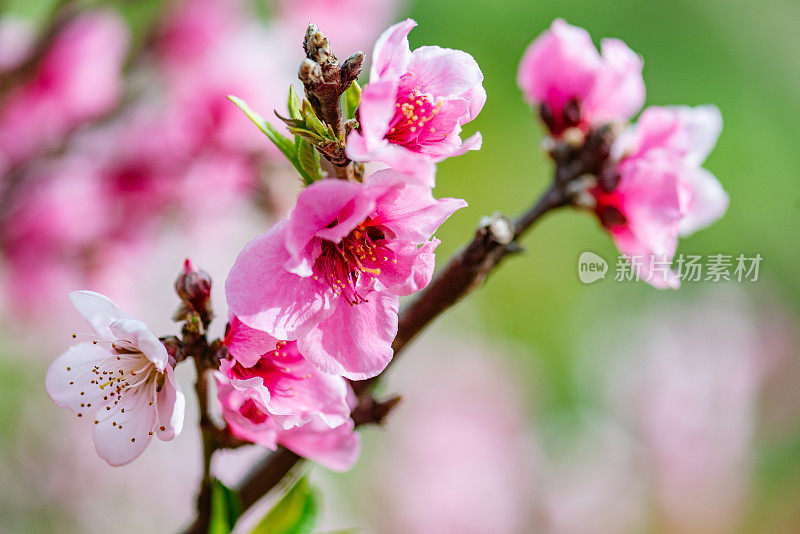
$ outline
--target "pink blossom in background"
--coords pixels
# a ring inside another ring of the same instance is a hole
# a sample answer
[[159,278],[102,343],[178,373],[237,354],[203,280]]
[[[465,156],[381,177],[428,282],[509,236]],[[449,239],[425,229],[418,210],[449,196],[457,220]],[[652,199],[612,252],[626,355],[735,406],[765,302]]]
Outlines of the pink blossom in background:
[[185,399],[178,385],[165,347],[144,323],[129,317],[104,296],[90,291],[78,291],[70,294],[71,300],[93,331],[91,340],[72,347],[55,361],[48,370],[46,381],[47,392],[56,403],[93,423],[95,447],[99,455],[111,465],[122,465],[131,461],[144,451],[154,433],[163,441],[170,441],[181,432],[185,406]]
[[722,124],[721,114],[715,106],[672,108],[650,107],[643,112],[637,124],[619,138],[612,150],[620,158],[616,168],[620,181],[610,193],[599,186],[590,191],[596,200],[595,211],[603,225],[607,228],[619,250],[626,255],[643,257],[640,276],[658,288],[679,287],[679,280],[675,272],[657,273],[650,271],[650,258],[670,264],[675,254],[679,235],[687,235],[712,223],[722,216],[727,209],[728,197],[717,179],[708,171],[700,167],[716,143]]
[[618,121],[627,121],[643,106],[645,98],[645,86],[642,77],[643,60],[618,39],[604,39],[601,44],[602,54],[598,54],[589,34],[584,29],[570,25],[561,19],[556,19],[548,29],[529,45],[519,65],[517,81],[526,98],[531,104],[543,106],[542,117],[553,136],[559,136],[569,127],[587,128],[595,124]]
[[173,114],[172,118],[189,136],[196,148],[224,149],[243,155],[256,152],[274,153],[271,145],[243,113],[226,97],[231,94],[239,96],[256,109],[281,109],[280,103],[285,101],[288,86],[296,76],[296,68],[302,58],[302,50],[298,45],[296,57],[289,54],[275,54],[273,50],[286,48],[287,38],[273,27],[257,22],[245,2],[217,0],[185,0],[172,15],[158,44],[159,56],[158,71],[164,77],[166,104]]
[[436,229],[453,213],[467,204],[461,199],[434,199],[429,188],[412,184],[405,175],[386,170],[374,173],[361,184],[333,179],[317,181],[302,192],[289,218],[275,225],[264,235],[250,242],[239,255],[226,280],[226,295],[231,312],[247,325],[283,340],[296,340],[301,353],[323,371],[353,379],[364,379],[375,375],[385,368],[392,356],[391,343],[396,333],[399,296],[415,292],[428,284],[434,268],[434,250],[439,241],[431,238]]
[[480,148],[482,140],[479,132],[462,142],[460,135],[462,125],[473,120],[481,110],[486,100],[486,92],[482,85],[483,75],[473,57],[466,52],[434,46],[423,46],[411,52],[407,35],[416,25],[415,21],[408,19],[389,28],[378,38],[373,53],[369,83],[363,90],[358,119],[361,127],[349,135],[347,141],[347,153],[350,158],[360,161],[381,161],[397,171],[407,173],[430,186],[434,185],[435,163]]
[[128,47],[128,29],[123,20],[114,12],[100,10],[83,15],[68,23],[56,37],[32,80],[14,90],[0,108],[0,144],[5,159],[15,164],[43,149],[58,143],[65,134],[88,120],[96,118],[112,109],[120,99],[122,91],[122,76],[121,71]]
[[[754,474],[761,396],[769,393],[765,388],[765,358],[786,363],[797,358],[794,352],[768,355],[764,350],[764,334],[778,342],[770,324],[762,319],[763,309],[737,290],[701,294],[691,305],[662,305],[628,320],[630,337],[602,346],[611,346],[610,359],[602,362],[605,394],[614,413],[632,432],[641,447],[643,474],[651,484],[656,511],[655,517],[667,532],[727,533],[739,530],[748,513]],[[782,390],[782,395],[792,395],[790,387]],[[600,346],[596,339],[591,346]]]
[[108,238],[117,214],[106,193],[101,164],[82,154],[72,154],[33,168],[27,182],[20,190],[15,203],[3,217],[0,226],[0,240],[5,256],[5,276],[4,284],[8,299],[16,313],[28,317],[60,308],[53,303],[63,301],[62,295],[75,288],[90,283],[105,290],[121,290],[120,285],[113,283],[100,283],[101,279],[110,282],[120,274],[120,261],[140,254],[138,240],[112,241]]
[[[494,532],[508,534],[531,532],[530,527],[534,515],[535,449],[514,375],[504,367],[504,350],[446,337],[427,341],[392,373],[392,390],[403,391],[403,399],[394,412],[381,440],[377,455],[370,467],[370,482],[362,490],[361,499],[378,500],[370,515],[373,531],[391,534],[433,534],[446,533],[479,534]],[[359,519],[364,511],[356,507]]]
[[0,240],[7,262],[8,288],[13,306],[31,316],[46,314],[57,309],[58,296],[76,287],[89,286],[120,296],[142,282],[136,267],[153,255],[162,241],[163,230],[169,222],[186,236],[204,234],[208,240],[210,227],[219,228],[222,222],[242,213],[242,205],[252,198],[258,179],[257,161],[234,151],[207,149],[200,151],[182,128],[181,124],[139,104],[114,120],[76,134],[65,154],[49,159],[41,159],[25,168],[23,181],[0,228]]
[[199,57],[207,56],[227,36],[232,34],[246,22],[246,12],[244,3],[239,0],[182,0],[173,4],[167,16],[167,22],[161,30],[157,45],[157,50],[161,61],[173,64],[195,61]]
[[639,444],[618,422],[587,409],[577,415],[577,428],[558,427],[558,422],[539,421],[539,425],[552,442],[542,444],[540,471],[536,475],[539,516],[532,531],[550,534],[610,534],[647,532],[647,485],[642,473]]
[[303,35],[309,23],[315,24],[328,38],[337,56],[342,59],[358,51],[365,51],[370,47],[381,32],[394,18],[397,11],[405,4],[405,0],[279,0],[276,4],[276,25],[289,36],[294,39]]

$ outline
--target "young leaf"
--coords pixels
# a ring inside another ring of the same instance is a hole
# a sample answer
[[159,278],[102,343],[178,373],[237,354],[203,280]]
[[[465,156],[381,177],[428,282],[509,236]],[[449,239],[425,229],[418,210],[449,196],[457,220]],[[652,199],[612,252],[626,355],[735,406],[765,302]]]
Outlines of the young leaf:
[[304,170],[310,177],[312,181],[322,179],[322,171],[320,165],[320,159],[319,154],[313,145],[306,140],[299,137],[296,138],[300,141],[297,144],[299,161]]
[[286,157],[291,161],[296,159],[296,154],[294,144],[279,132],[261,116],[250,108],[246,103],[237,97],[228,94],[229,101],[230,100],[244,111],[251,121],[257,125]]
[[290,491],[282,498],[256,527],[251,534],[311,534],[315,525],[319,508],[317,494],[310,486],[305,477],[300,479]]
[[261,116],[250,108],[246,103],[237,97],[228,94],[229,101],[230,100],[245,112],[246,115],[258,126],[284,155],[300,174],[306,184],[310,184],[312,181],[311,177],[305,172],[298,158],[297,147],[291,140],[284,136]]
[[294,90],[293,86],[290,85],[289,91],[288,108],[291,118],[297,120],[302,119],[302,109],[303,105],[301,100]]
[[224,485],[219,480],[214,479],[212,483],[211,496],[211,514],[209,524],[209,534],[229,534],[233,529],[237,520],[241,516],[242,510],[238,495],[235,492]]
[[303,103],[303,116],[307,125],[311,127],[320,137],[324,137],[326,132],[326,128],[324,124],[318,119],[310,103],[306,99]]
[[353,81],[344,94],[344,107],[347,120],[355,118],[356,111],[360,103],[361,97],[361,89],[359,85],[356,81]]

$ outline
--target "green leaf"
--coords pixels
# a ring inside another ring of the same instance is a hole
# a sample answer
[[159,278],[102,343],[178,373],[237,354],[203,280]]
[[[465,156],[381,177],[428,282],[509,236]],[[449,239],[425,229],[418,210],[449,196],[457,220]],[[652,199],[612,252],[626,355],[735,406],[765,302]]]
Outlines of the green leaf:
[[258,126],[284,155],[300,174],[306,184],[311,183],[312,179],[305,171],[299,161],[298,156],[297,147],[293,141],[283,135],[261,116],[250,108],[244,101],[232,95],[228,95],[228,99],[241,108],[254,124]]
[[306,125],[310,126],[320,137],[325,137],[326,133],[326,127],[318,118],[308,100],[303,101],[303,116],[306,122]]
[[279,132],[261,116],[250,108],[246,103],[237,97],[228,94],[229,101],[230,100],[244,111],[254,124],[255,123],[290,161],[296,159],[296,154],[294,144]]
[[354,119],[355,117],[356,111],[360,103],[361,97],[361,89],[359,85],[356,81],[353,81],[344,94],[344,105],[346,117],[348,119]]
[[305,172],[309,175],[312,181],[322,179],[322,170],[321,170],[319,153],[310,142],[298,136],[299,142],[297,143],[298,151],[298,159]]
[[208,534],[229,534],[233,529],[237,520],[241,515],[242,509],[238,494],[223,484],[215,478],[212,483],[211,494],[211,513]]
[[311,534],[315,526],[319,508],[317,493],[310,486],[305,476],[299,480],[295,485],[273,508],[267,515],[255,528],[251,534]]
[[302,113],[303,104],[301,100],[294,90],[293,86],[290,86],[289,90],[288,107],[289,112],[292,119],[299,120],[303,118]]

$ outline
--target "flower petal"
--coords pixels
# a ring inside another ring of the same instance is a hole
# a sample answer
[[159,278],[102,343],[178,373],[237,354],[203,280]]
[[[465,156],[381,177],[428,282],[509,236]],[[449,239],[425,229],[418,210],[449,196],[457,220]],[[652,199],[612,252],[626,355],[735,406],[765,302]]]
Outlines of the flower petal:
[[407,37],[410,32],[417,24],[414,20],[409,18],[390,27],[379,36],[373,50],[372,64],[370,72],[370,83],[374,82],[381,78],[397,78],[405,72],[412,57]]
[[585,112],[591,122],[598,122],[627,121],[641,109],[644,103],[646,90],[642,75],[643,61],[641,57],[630,49],[624,42],[618,39],[604,39],[601,44],[603,66],[599,73],[596,84],[591,93],[584,104]]
[[[432,194],[430,188],[420,186],[413,183],[407,183],[404,188],[390,188],[377,202],[373,223],[385,226],[393,232],[396,239],[418,242],[427,241],[443,222],[457,210],[467,206],[466,200],[453,198],[435,199]],[[407,180],[407,176],[388,169],[372,173],[365,183],[370,184],[389,184]]]
[[46,378],[46,389],[48,394],[57,405],[88,417],[100,407],[103,394],[101,389],[93,382],[98,377],[91,371],[96,366],[102,366],[104,362],[116,357],[105,347],[90,343],[82,343],[69,349],[55,360],[48,370]]
[[312,421],[300,427],[282,431],[278,439],[279,443],[301,456],[314,461],[332,470],[342,472],[350,469],[357,461],[360,451],[360,435],[354,431],[353,420],[349,419],[344,424],[332,429],[319,420]]
[[520,63],[517,78],[517,83],[530,103],[547,103],[555,113],[560,111],[567,102],[573,98],[582,100],[589,95],[595,84],[601,64],[600,57],[588,33],[582,28],[570,25],[562,19],[556,19],[548,30],[535,39],[526,50]]
[[107,405],[111,410],[100,410],[96,415],[94,427],[94,442],[97,453],[112,466],[123,465],[133,460],[141,454],[150,442],[157,417],[155,406],[151,404],[156,399],[155,384],[148,383],[138,387],[125,390],[118,403],[109,401]]
[[[283,428],[290,428],[303,425],[316,417],[320,418],[327,426],[332,428],[343,424],[350,417],[350,408],[347,403],[347,384],[342,377],[322,373],[314,365],[299,354],[296,344],[292,343],[285,347],[289,354],[276,363],[286,362],[288,376],[270,385],[276,389],[270,399],[268,411],[276,416]],[[296,357],[292,358],[291,352],[294,352]],[[280,394],[281,389],[287,393]]]
[[266,234],[248,243],[237,258],[229,274],[225,285],[227,301],[231,312],[247,325],[258,330],[263,330],[279,339],[288,340],[296,339],[332,313],[334,306],[329,289],[311,277],[305,278],[286,271],[283,265],[291,258],[283,245],[286,228],[285,221],[276,225]]
[[[411,60],[408,66],[408,72],[414,76],[414,85],[423,92],[431,94],[435,97],[460,96],[468,93],[474,88],[482,84],[484,78],[479,66],[473,56],[464,51],[434,46],[422,46],[413,51]],[[480,92],[473,95],[480,98]]]
[[298,347],[303,355],[325,373],[340,375],[355,380],[362,380],[379,374],[388,364],[393,354],[391,344],[397,332],[398,320],[399,298],[395,295],[383,292],[374,292],[367,296],[367,301],[356,305],[340,304],[333,315],[318,325],[304,337],[298,340]]
[[240,439],[258,444],[272,450],[277,449],[277,428],[269,417],[265,413],[260,414],[261,421],[257,422],[242,413],[243,406],[250,400],[248,396],[233,387],[228,379],[221,372],[213,372],[216,384],[218,399],[222,408],[222,414],[232,433]]
[[716,177],[704,168],[700,167],[687,171],[684,177],[691,187],[691,196],[688,211],[680,223],[680,234],[684,236],[689,235],[708,226],[715,221],[722,217],[727,209],[729,202],[729,197]]
[[156,433],[159,439],[163,441],[170,441],[180,434],[183,425],[185,410],[185,397],[174,375],[173,368],[168,364],[165,370],[166,378],[162,387],[157,393],[156,403],[158,424],[156,429]]
[[[347,139],[346,150],[349,157],[357,161],[370,161],[369,151],[380,145],[389,129],[389,125],[396,111],[395,106],[397,97],[398,83],[394,80],[370,82],[363,90],[359,108],[359,120],[361,127],[361,132],[353,130]],[[357,141],[360,137],[361,141]]]
[[229,330],[225,338],[225,344],[228,348],[230,353],[233,358],[245,367],[252,367],[267,353],[274,350],[279,340],[264,331],[255,329],[248,326],[239,320],[236,316],[232,316],[229,322],[230,326]]
[[112,340],[114,337],[109,328],[112,323],[117,320],[127,319],[131,318],[119,309],[109,298],[101,294],[91,291],[85,290],[70,292],[69,297],[75,307],[84,318],[89,325],[102,340]]
[[715,146],[722,129],[722,116],[719,108],[713,105],[703,105],[694,107],[682,106],[673,108],[678,114],[682,128],[686,131],[688,138],[688,151],[686,155],[687,164],[691,166],[701,166]]
[[377,276],[376,291],[386,290],[391,293],[402,296],[416,292],[428,285],[432,277],[435,265],[434,249],[441,243],[437,238],[426,242],[419,248],[416,243],[405,241],[393,241],[386,246],[393,254],[391,261],[384,261],[381,266],[381,273]]
[[167,365],[168,355],[165,347],[161,342],[143,322],[133,319],[120,319],[110,324],[109,328],[115,339],[127,342],[135,349],[143,353],[155,366],[160,372],[164,370]]

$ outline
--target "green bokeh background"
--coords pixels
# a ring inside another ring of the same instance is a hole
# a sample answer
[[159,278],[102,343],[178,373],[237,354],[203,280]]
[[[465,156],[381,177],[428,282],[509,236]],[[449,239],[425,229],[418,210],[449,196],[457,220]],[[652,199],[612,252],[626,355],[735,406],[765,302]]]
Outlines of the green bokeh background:
[[[727,216],[709,228],[681,242],[679,252],[698,254],[762,254],[762,281],[773,286],[797,307],[800,296],[799,262],[800,158],[796,125],[800,115],[800,59],[796,53],[800,41],[791,22],[800,16],[800,4],[793,2],[710,1],[702,2],[533,2],[508,0],[496,3],[442,0],[418,3],[411,13],[421,24],[411,35],[412,46],[430,42],[470,51],[476,58],[486,75],[487,105],[474,123],[484,136],[483,150],[440,164],[437,192],[441,195],[464,196],[471,208],[460,212],[439,232],[446,250],[451,250],[475,224],[478,216],[499,210],[512,215],[522,210],[546,187],[551,169],[539,146],[542,133],[523,102],[514,82],[518,60],[528,43],[557,16],[588,29],[597,41],[602,36],[619,37],[644,57],[648,105],[716,103],[724,114],[723,133],[706,166],[719,178],[732,199]],[[528,254],[510,261],[467,306],[478,306],[490,332],[539,347],[558,383],[563,383],[562,364],[570,358],[571,329],[576,307],[584,308],[582,315],[601,317],[610,307],[638,305],[663,294],[645,285],[613,284],[607,280],[588,287],[579,283],[576,273],[577,256],[590,249],[611,260],[617,256],[612,244],[591,217],[565,210],[548,218],[523,240]],[[565,403],[574,395],[564,383],[556,397]],[[692,293],[688,284],[680,293]]]
[[[539,147],[542,132],[515,85],[516,67],[525,47],[558,16],[587,29],[597,41],[604,36],[620,38],[645,58],[644,76],[647,86],[647,104],[717,104],[725,118],[722,135],[706,166],[719,178],[732,199],[727,216],[711,227],[681,242],[679,252],[698,254],[762,254],[761,281],[746,289],[778,296],[796,311],[800,306],[800,216],[800,153],[797,134],[800,121],[800,40],[797,29],[800,18],[800,3],[795,0],[613,1],[429,0],[411,3],[406,12],[420,23],[410,36],[412,48],[429,43],[466,50],[476,58],[484,73],[488,100],[483,112],[465,131],[481,130],[484,149],[440,164],[437,181],[437,195],[465,197],[471,206],[459,212],[439,231],[441,258],[445,258],[469,237],[481,216],[500,211],[512,216],[527,207],[547,185],[552,168]],[[677,293],[658,292],[645,284],[620,284],[608,279],[587,287],[578,281],[576,267],[579,254],[590,249],[610,261],[612,272],[617,251],[593,218],[567,209],[548,216],[523,241],[528,253],[508,260],[482,289],[438,324],[454,332],[481,329],[489,340],[509,341],[526,349],[514,355],[522,383],[537,384],[537,391],[528,391],[531,404],[542,414],[567,414],[581,406],[581,393],[574,378],[575,332],[591,322],[601,323],[619,309],[637,311],[664,302],[685,301],[688,307],[698,287],[688,283]],[[758,472],[763,504],[777,495],[797,496],[800,467],[800,434],[794,440],[763,452]],[[7,429],[0,434],[0,444],[14,437],[15,405],[21,398],[20,382],[37,380],[38,374],[4,360],[0,360],[0,423]],[[157,2],[121,2],[137,25],[154,15]],[[2,9],[42,14],[46,3],[29,0],[10,0]],[[623,335],[626,325],[609,325]]]

